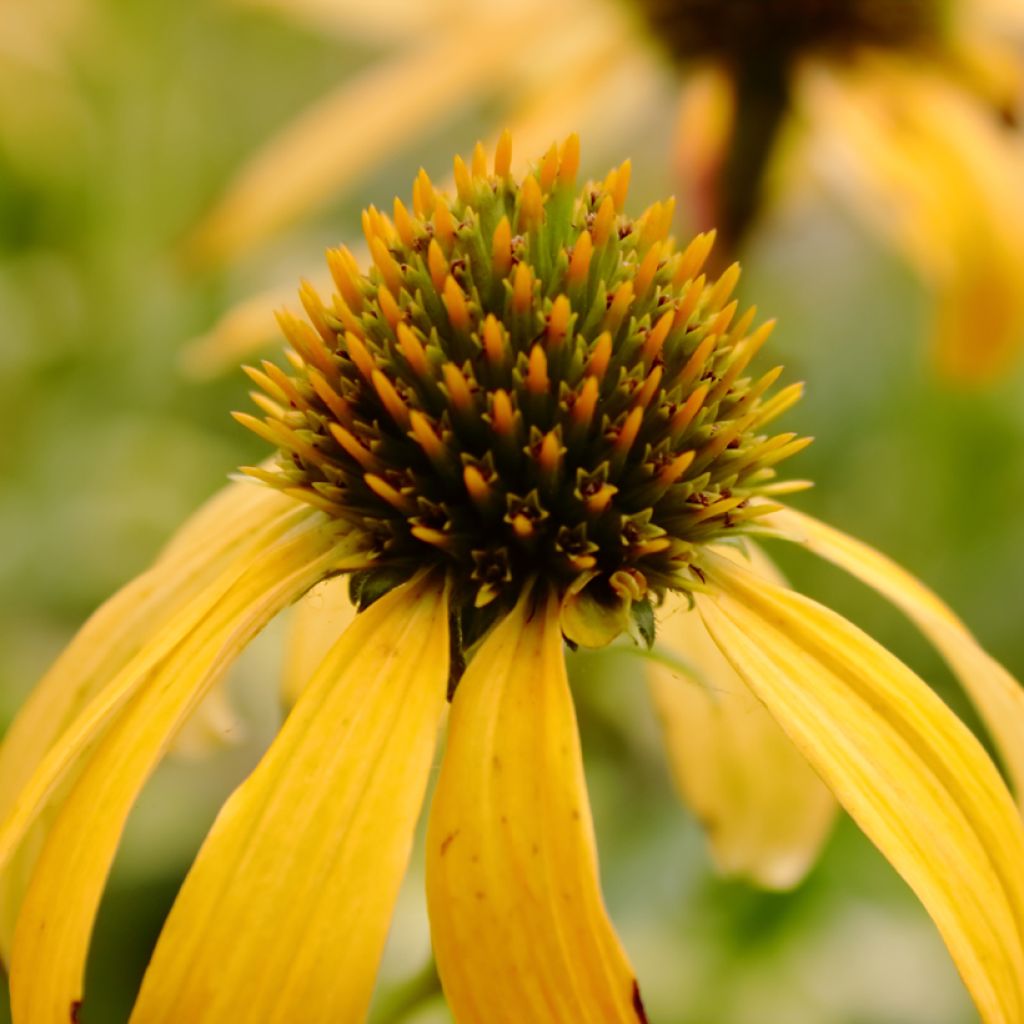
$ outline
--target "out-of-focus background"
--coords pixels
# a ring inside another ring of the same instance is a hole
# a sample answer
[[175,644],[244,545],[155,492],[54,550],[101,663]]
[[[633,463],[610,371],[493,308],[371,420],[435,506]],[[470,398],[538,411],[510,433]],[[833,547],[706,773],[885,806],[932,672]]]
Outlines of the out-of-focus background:
[[[185,347],[237,301],[316,270],[325,246],[358,239],[360,207],[405,195],[421,163],[437,182],[448,175],[451,157],[517,116],[509,95],[543,89],[545,67],[531,66],[496,89],[463,88],[428,130],[412,132],[378,167],[354,176],[346,193],[224,263],[201,261],[186,240],[249,155],[320,96],[394,51],[394,25],[287,17],[276,6],[212,0],[19,0],[0,8],[0,667],[0,724],[7,722],[32,684],[92,609],[149,561],[179,522],[238,465],[259,458],[262,446],[227,415],[246,406],[246,380],[239,371],[197,373],[196,349]],[[792,469],[818,485],[794,502],[897,557],[945,596],[982,640],[1018,677],[1024,676],[1024,377],[1019,368],[980,390],[961,390],[936,373],[927,351],[928,294],[909,269],[811,183],[765,215],[744,248],[743,296],[780,321],[771,357],[809,385],[806,401],[788,416],[788,426],[818,438]],[[622,659],[596,671],[580,660],[576,689],[608,903],[640,976],[651,1020],[660,1024],[964,1024],[977,1020],[935,931],[903,883],[847,820],[840,822],[820,864],[793,894],[768,894],[714,878],[699,830],[676,801],[636,665]],[[245,739],[211,759],[170,761],[150,784],[130,823],[101,913],[89,971],[85,1024],[122,1021],[175,889],[221,801],[259,755],[278,719],[274,674],[282,630],[273,627],[245,657],[232,679]],[[598,175],[629,155],[634,163],[631,209],[676,190],[678,82],[653,49],[624,39],[647,68],[642,88],[585,89],[595,103],[636,102],[614,133],[601,129],[601,117],[582,125],[584,174]],[[911,663],[972,723],[976,721],[938,659],[897,612],[837,572],[780,546],[776,554],[797,586],[838,608]],[[428,962],[420,869],[415,867],[401,899],[375,1019],[393,1020],[387,1000]],[[448,1020],[438,998],[427,995],[401,1020]]]

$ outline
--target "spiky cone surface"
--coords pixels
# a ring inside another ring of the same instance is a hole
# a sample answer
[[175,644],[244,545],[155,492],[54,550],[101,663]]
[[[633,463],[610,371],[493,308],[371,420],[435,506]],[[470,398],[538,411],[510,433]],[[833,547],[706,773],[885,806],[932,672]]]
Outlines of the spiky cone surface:
[[448,571],[461,632],[470,639],[512,606],[529,579],[545,579],[598,633],[570,612],[562,622],[570,640],[605,642],[626,625],[630,611],[644,630],[650,622],[649,598],[692,585],[695,547],[722,535],[742,532],[772,505],[750,501],[778,489],[773,466],[808,443],[790,433],[768,434],[765,426],[800,396],[799,384],[772,393],[780,368],[752,377],[746,370],[773,325],[754,326],[754,309],[741,314],[733,297],[738,266],[711,282],[700,272],[714,237],[704,233],[680,250],[669,236],[673,203],[656,203],[635,219],[624,212],[630,165],[615,169],[604,181],[577,187],[578,139],[553,147],[521,181],[510,176],[507,136],[490,165],[479,148],[469,165],[455,159],[456,196],[441,195],[421,171],[409,207],[396,200],[393,218],[371,207],[362,220],[373,263],[365,274],[344,248],[327,254],[337,291],[327,304],[306,284],[300,292],[308,320],[282,315],[280,322],[291,345],[288,373],[268,363],[249,373],[262,389],[253,395],[266,417],[237,417],[280,449],[274,467],[245,470],[367,533],[376,552],[375,568],[354,578],[354,593],[366,602],[431,562]]

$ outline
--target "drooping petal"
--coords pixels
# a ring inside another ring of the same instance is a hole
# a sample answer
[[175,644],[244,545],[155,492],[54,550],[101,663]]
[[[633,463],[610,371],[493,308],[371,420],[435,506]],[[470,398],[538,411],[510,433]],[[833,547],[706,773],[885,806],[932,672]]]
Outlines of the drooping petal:
[[393,591],[359,615],[331,649],[263,760],[223,808],[173,907],[147,972],[132,1020],[144,1024],[179,1022],[360,1021],[368,1006],[395,899],[409,857],[445,700],[448,672],[448,627],[446,594],[436,579],[422,578]]
[[179,729],[242,648],[277,612],[350,555],[336,525],[308,512],[280,536],[256,553],[249,553],[211,584],[164,628],[103,688],[53,745],[17,800],[0,834],[0,863],[15,851],[58,784],[67,779],[73,783],[50,825],[18,917],[11,960],[11,990],[14,1019],[19,1024],[67,1021],[72,1006],[80,999],[84,962],[96,907],[126,819],[137,794]]
[[295,500],[275,489],[264,486],[248,477],[240,475],[206,501],[178,528],[159,553],[157,562],[180,562],[197,554],[205,554],[208,558],[213,552],[251,538],[255,525],[267,518],[293,511],[296,505]]
[[691,69],[681,92],[675,132],[677,143],[673,154],[676,178],[683,193],[683,208],[692,220],[691,227],[701,230],[711,230],[717,226],[721,209],[721,173],[726,160],[736,114],[736,99],[732,81],[726,69],[715,63]]
[[632,1022],[645,1020],[633,971],[606,914],[600,893],[596,853],[572,699],[569,692],[555,597],[541,596],[536,603],[529,596],[488,636],[474,657],[454,696],[447,746],[430,816],[427,839],[427,888],[434,949],[445,994],[458,1024],[521,1024],[526,1021]]
[[939,597],[893,561],[869,546],[807,515],[787,507],[766,516],[766,524],[779,530],[781,536],[794,541],[847,571],[888,598],[916,624],[941,653],[968,693],[994,740],[1015,788],[1019,805],[1024,813],[1024,688],[1009,672],[982,649],[965,625]]
[[[174,619],[214,581],[233,569],[236,576],[244,570],[245,558],[281,524],[291,523],[299,504],[271,489],[246,482],[229,485],[186,522],[151,569],[123,588],[93,614],[29,696],[0,745],[0,822],[11,813],[19,793],[62,732],[110,680],[135,661],[137,679],[143,679],[150,653],[143,648],[168,626],[167,643],[175,643],[189,627],[183,619]],[[32,852],[39,840],[24,844],[22,855],[0,872],[0,951],[7,960],[17,909],[34,859]]]
[[[715,645],[701,619],[681,597],[671,595],[659,623],[655,657],[644,659],[647,682],[662,727],[673,776],[682,798],[705,827],[715,864],[723,874],[747,877],[765,888],[786,889],[798,884],[813,865],[830,830],[837,809],[833,795]],[[782,584],[778,574],[763,555],[758,569],[771,581]]]
[[[0,871],[4,867],[54,789],[70,775],[97,736],[155,672],[208,617],[249,572],[254,549],[245,544],[223,560],[212,551],[209,558],[216,572],[208,579],[208,562],[198,558],[188,575],[169,580],[173,585],[161,591],[151,620],[132,614],[127,598],[135,596],[142,608],[149,591],[141,586],[155,574],[159,583],[163,562],[119,593],[90,621],[39,686],[44,696],[54,697],[50,718],[41,698],[35,692],[24,713],[29,722],[34,714],[40,736],[49,729],[46,741],[33,746],[27,732],[11,736],[23,743],[11,751],[10,764],[22,772],[22,784],[12,790],[0,837]],[[311,511],[292,501],[289,512],[251,523],[250,532],[255,547],[273,546],[295,530],[311,526]],[[67,655],[80,647],[84,655],[78,671]],[[115,611],[131,617],[119,622]]]
[[1020,1024],[1024,1011],[1024,829],[999,774],[976,739],[924,682],[883,648],[838,615],[803,596],[772,585],[711,554],[705,564],[711,589],[697,596],[698,608],[717,644],[831,788],[845,808],[917,894],[938,927],[985,1024]]
[[921,64],[878,59],[836,75],[817,66],[803,78],[799,92],[804,113],[811,124],[816,170],[866,219],[905,254],[935,293],[933,343],[939,366],[952,380],[962,383],[985,382],[1005,370],[1024,342],[1024,201],[1019,185],[1024,169],[1024,140],[1000,125],[990,109],[959,86]]
[[[663,85],[656,68],[643,52],[621,47],[622,26],[616,18],[591,16],[587,18],[586,32],[573,31],[573,51],[550,68],[532,69],[538,82],[515,89],[515,101],[507,119],[507,127],[516,144],[511,167],[515,173],[525,172],[529,160],[555,139],[581,128],[591,149],[615,149],[621,133],[631,122],[636,112],[653,106]],[[207,331],[187,342],[180,357],[185,372],[202,379],[217,376],[267,346],[278,334],[273,314],[293,299],[292,287],[273,288],[246,297],[224,312]],[[321,294],[330,293],[331,283],[319,278],[319,269],[311,268],[305,276]],[[350,240],[349,246],[358,264],[365,265],[369,257],[365,242]],[[451,175],[440,183],[440,189],[450,192],[455,188]],[[493,151],[496,137],[488,143]]]
[[467,96],[479,96],[481,86],[495,90],[500,87],[503,55],[513,51],[533,33],[548,30],[541,20],[551,9],[523,12],[510,8],[501,15],[485,15],[471,9],[451,30],[421,45],[414,46],[344,82],[274,138],[245,165],[221,201],[198,228],[191,241],[194,254],[206,261],[227,261],[332,195],[336,194],[437,123]]
[[241,743],[246,737],[245,727],[229,697],[226,685],[222,684],[214,687],[200,703],[189,719],[185,722],[172,744],[171,753],[185,761],[200,761],[211,757],[218,752]]
[[[283,287],[267,289],[244,298],[223,312],[207,331],[189,340],[180,352],[180,364],[185,374],[196,379],[209,379],[233,370],[278,338],[280,329],[275,318],[275,313],[289,304],[294,299],[294,288]],[[320,294],[330,293],[329,283],[319,280],[316,272],[306,275]],[[357,251],[356,255],[361,265],[365,265],[366,256]]]
[[349,579],[344,576],[336,576],[320,583],[301,599],[290,612],[282,679],[282,699],[285,707],[289,709],[294,706],[328,652],[356,617],[356,609],[349,597]]
[[[515,141],[512,168],[516,174],[526,169],[528,160],[556,139],[580,128],[591,150],[616,147],[620,135],[638,111],[652,107],[663,84],[646,54],[621,47],[621,27],[615,19],[590,19],[586,26],[588,35],[571,60],[560,60],[555,67],[545,67],[535,86],[518,89],[506,125]],[[228,370],[269,344],[278,334],[273,314],[292,300],[294,291],[290,286],[270,289],[247,297],[225,311],[209,329],[186,344],[180,357],[186,372],[199,378],[213,377]],[[350,240],[349,245],[359,265],[365,265],[369,257],[364,243]],[[318,270],[313,268],[305,275],[322,295],[330,292],[330,283],[318,280]],[[439,188],[451,192],[455,185],[450,177],[442,181]],[[495,139],[490,139],[489,149],[493,151]],[[580,43],[579,32],[573,38]]]

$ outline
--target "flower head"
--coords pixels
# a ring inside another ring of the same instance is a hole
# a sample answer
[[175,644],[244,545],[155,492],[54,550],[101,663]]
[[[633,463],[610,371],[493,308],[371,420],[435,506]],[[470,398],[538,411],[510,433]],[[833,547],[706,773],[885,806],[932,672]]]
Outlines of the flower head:
[[[330,255],[338,292],[328,306],[303,287],[309,323],[284,316],[290,374],[268,362],[254,376],[266,419],[241,418],[279,449],[275,461],[247,471],[268,486],[236,481],[187,523],[150,570],[101,607],[39,685],[0,748],[0,939],[8,953],[15,1024],[57,1024],[77,1016],[92,923],[124,823],[145,780],[236,655],[265,623],[312,588],[350,582],[358,606],[306,679],[288,681],[295,704],[259,765],[223,807],[172,907],[141,988],[132,1021],[363,1020],[428,782],[446,698],[452,699],[447,738],[427,831],[427,901],[438,974],[457,1022],[646,1021],[636,975],[604,906],[563,641],[599,647],[625,631],[652,642],[656,613],[666,634],[645,660],[682,794],[707,824],[717,864],[777,888],[794,884],[814,859],[839,801],[915,890],[939,928],[986,1024],[1024,1021],[1024,832],[1017,807],[986,751],[921,679],[839,615],[788,588],[749,540],[755,529],[817,550],[889,595],[934,639],[978,706],[1018,788],[1024,779],[1024,693],[936,597],[875,551],[779,504],[773,466],[803,442],[759,429],[799,395],[792,387],[770,394],[778,372],[748,378],[746,366],[767,333],[729,301],[735,270],[709,285],[699,271],[712,239],[703,235],[679,252],[668,235],[671,204],[657,204],[634,221],[623,213],[628,166],[576,192],[576,139],[551,149],[522,180],[510,176],[509,140],[456,166],[457,199],[418,177],[411,206],[364,216],[374,268],[364,275],[344,250]],[[679,678],[684,658],[737,697],[719,704]]]
[[349,524],[374,552],[373,567],[355,579],[357,592],[375,597],[430,564],[449,577],[462,634],[474,638],[514,605],[531,580],[549,584],[570,609],[566,633],[586,644],[600,624],[578,621],[584,607],[606,622],[606,642],[628,623],[631,608],[650,620],[650,600],[687,587],[700,544],[741,531],[771,506],[753,500],[778,489],[773,466],[807,444],[791,434],[765,435],[763,427],[799,397],[799,386],[771,393],[781,367],[754,379],[744,374],[773,325],[753,326],[754,309],[740,315],[732,294],[738,267],[711,283],[699,272],[714,239],[702,235],[680,253],[667,240],[673,204],[656,204],[634,220],[623,213],[629,166],[613,171],[603,183],[577,190],[578,140],[573,136],[520,182],[509,176],[507,135],[499,145],[493,174],[478,151],[471,168],[456,162],[457,197],[449,201],[420,173],[410,210],[397,200],[393,220],[371,207],[363,218],[373,265],[365,276],[345,249],[328,254],[338,293],[327,308],[309,285],[301,293],[311,324],[285,316],[280,320],[297,356],[294,372],[253,370],[266,419],[238,418],[281,449],[274,465],[247,472]]

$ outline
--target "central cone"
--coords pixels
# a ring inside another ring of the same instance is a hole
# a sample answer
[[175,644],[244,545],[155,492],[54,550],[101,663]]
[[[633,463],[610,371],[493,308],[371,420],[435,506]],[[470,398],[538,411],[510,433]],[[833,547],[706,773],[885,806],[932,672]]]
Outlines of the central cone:
[[761,426],[799,398],[799,385],[765,398],[781,369],[755,379],[743,375],[772,325],[752,329],[754,310],[740,316],[732,298],[738,267],[710,284],[700,272],[713,238],[702,234],[680,253],[668,238],[674,204],[658,202],[633,221],[623,213],[630,166],[614,169],[603,182],[577,189],[578,140],[552,148],[521,182],[510,175],[510,143],[504,137],[490,166],[480,147],[469,165],[455,160],[456,198],[437,192],[423,171],[415,182],[411,210],[396,199],[392,218],[370,207],[362,220],[374,266],[364,275],[347,249],[328,253],[337,293],[326,307],[309,285],[300,290],[308,321],[282,314],[281,324],[291,344],[289,375],[271,363],[249,373],[264,391],[256,397],[267,418],[238,417],[280,449],[276,466],[246,470],[366,532],[376,552],[376,568],[356,581],[357,594],[367,601],[424,566],[436,565],[449,575],[456,609],[507,609],[529,581],[540,580],[564,596],[584,591],[598,601],[630,603],[686,585],[696,544],[739,531],[766,508],[750,498],[772,491],[773,465],[805,444],[791,434],[764,436]]

